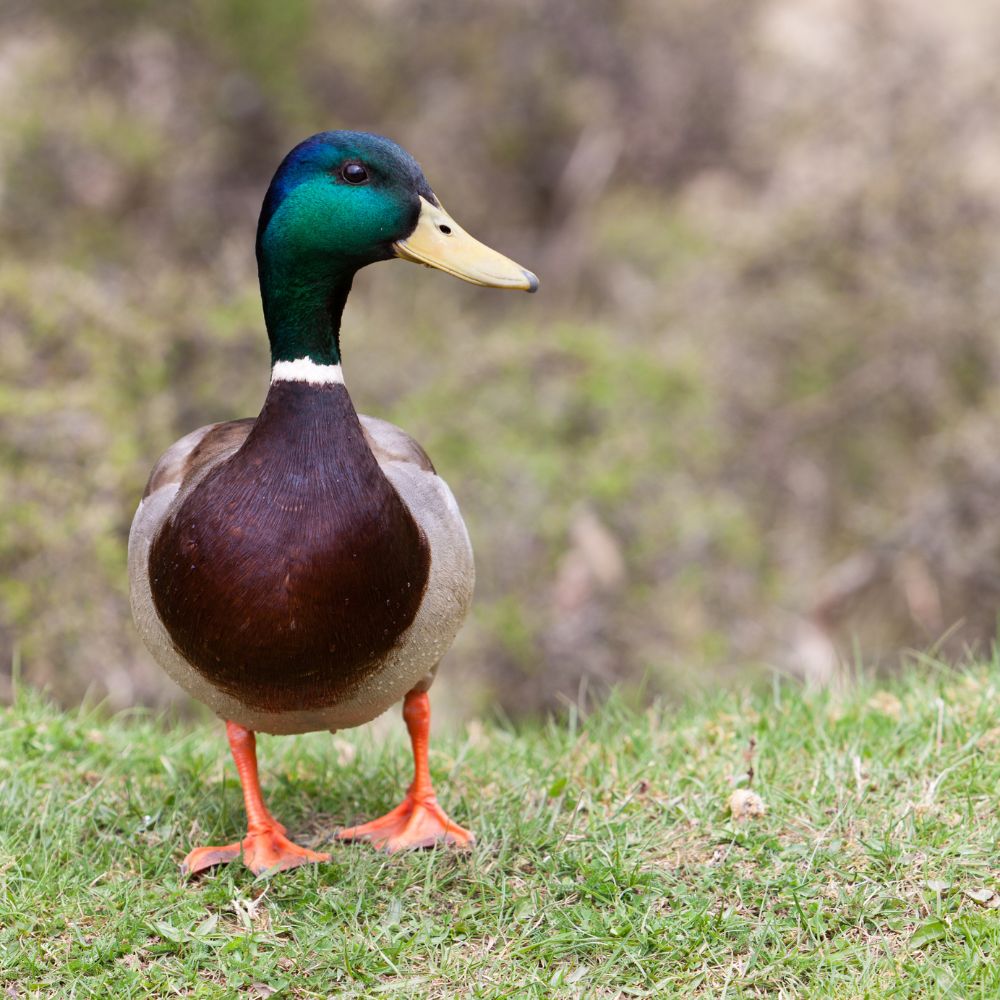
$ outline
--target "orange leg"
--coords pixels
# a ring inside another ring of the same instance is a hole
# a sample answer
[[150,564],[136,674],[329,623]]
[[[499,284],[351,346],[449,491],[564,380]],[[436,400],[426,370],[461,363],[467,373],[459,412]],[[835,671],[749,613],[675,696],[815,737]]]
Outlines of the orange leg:
[[196,848],[188,854],[181,866],[183,874],[195,875],[212,866],[228,862],[242,855],[244,862],[255,874],[292,868],[306,863],[330,860],[329,854],[315,852],[296,845],[285,837],[285,827],[272,818],[263,801],[258,776],[255,733],[229,720],[226,725],[230,746],[240,779],[245,802],[248,824],[248,834],[243,840],[226,846]]
[[367,841],[390,853],[405,849],[429,847],[441,842],[462,846],[474,844],[474,835],[451,821],[438,803],[431,782],[428,761],[428,740],[430,724],[430,702],[426,692],[410,691],[404,700],[403,715],[411,739],[414,761],[414,778],[401,804],[383,817],[361,825],[342,830],[338,834],[338,839]]

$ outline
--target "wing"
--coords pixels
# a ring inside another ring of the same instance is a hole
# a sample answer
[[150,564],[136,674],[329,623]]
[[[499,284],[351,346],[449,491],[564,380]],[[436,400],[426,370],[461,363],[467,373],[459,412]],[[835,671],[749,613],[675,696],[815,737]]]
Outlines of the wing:
[[422,470],[435,474],[434,466],[423,448],[409,435],[401,429],[387,421],[365,415],[359,414],[365,439],[380,465],[389,462],[404,462],[414,464]]
[[359,414],[366,440],[384,473],[397,491],[426,537],[430,546],[432,576],[403,654],[416,662],[418,658],[430,664],[428,671],[415,685],[414,690],[427,690],[433,682],[440,657],[450,644],[470,606],[475,577],[472,547],[459,508],[447,483],[439,476],[424,449],[406,432],[387,421]]
[[206,425],[180,439],[168,448],[154,466],[143,494],[144,500],[162,487],[175,484],[181,486],[202,471],[236,451],[244,442],[255,422],[254,418],[245,418],[228,422]]

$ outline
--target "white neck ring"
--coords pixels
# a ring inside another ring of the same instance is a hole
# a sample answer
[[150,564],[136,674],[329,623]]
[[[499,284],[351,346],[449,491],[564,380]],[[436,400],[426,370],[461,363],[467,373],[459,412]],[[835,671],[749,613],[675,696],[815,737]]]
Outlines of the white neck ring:
[[341,364],[329,365],[318,364],[306,356],[292,361],[279,361],[274,364],[272,370],[271,383],[286,381],[304,382],[314,385],[326,385],[345,384]]

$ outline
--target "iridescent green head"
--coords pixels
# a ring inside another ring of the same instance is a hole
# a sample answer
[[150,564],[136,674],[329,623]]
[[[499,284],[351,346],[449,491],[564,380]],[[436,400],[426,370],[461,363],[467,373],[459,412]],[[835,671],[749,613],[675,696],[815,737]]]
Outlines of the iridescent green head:
[[414,158],[390,139],[366,133],[337,131],[316,134],[293,149],[280,164],[265,197],[258,226],[256,250],[264,311],[272,349],[272,361],[290,361],[305,357],[318,364],[339,364],[339,321],[354,273],[367,264],[398,257],[433,266],[477,284],[534,291],[539,283],[533,274],[468,236],[442,208]]

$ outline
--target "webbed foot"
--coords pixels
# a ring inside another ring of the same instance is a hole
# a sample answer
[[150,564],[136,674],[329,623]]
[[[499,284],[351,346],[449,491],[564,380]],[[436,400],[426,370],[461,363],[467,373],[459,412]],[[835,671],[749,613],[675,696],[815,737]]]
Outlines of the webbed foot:
[[339,840],[369,842],[378,849],[391,853],[403,850],[429,847],[442,843],[465,847],[474,844],[475,838],[473,834],[452,821],[440,806],[433,794],[417,800],[408,792],[403,802],[386,815],[364,824],[342,830],[337,835]]
[[249,833],[242,842],[219,847],[210,846],[194,849],[187,856],[181,866],[182,874],[193,876],[213,866],[229,862],[242,856],[244,863],[256,875],[290,869],[304,864],[321,862],[330,860],[330,855],[299,846],[285,836],[283,828],[277,825]]

